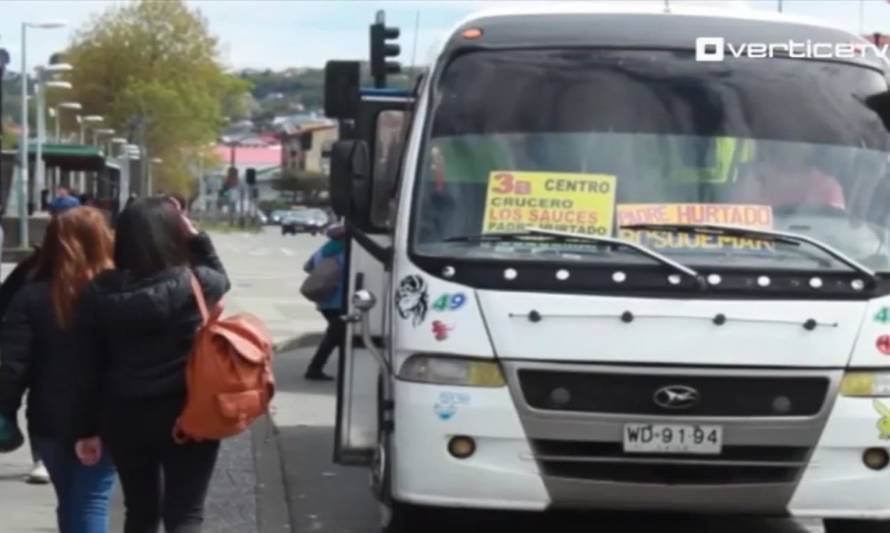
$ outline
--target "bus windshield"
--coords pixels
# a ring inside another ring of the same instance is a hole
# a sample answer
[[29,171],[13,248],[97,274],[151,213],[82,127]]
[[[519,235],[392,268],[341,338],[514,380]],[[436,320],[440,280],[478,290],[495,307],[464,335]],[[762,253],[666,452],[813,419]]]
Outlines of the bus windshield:
[[[785,244],[730,236],[676,231],[679,224],[719,224],[792,232],[820,240],[875,270],[890,271],[888,240],[890,205],[890,136],[877,113],[867,105],[868,97],[888,91],[880,72],[852,64],[789,59],[727,59],[721,62],[697,62],[691,51],[573,50],[476,51],[457,56],[444,68],[435,84],[432,108],[415,197],[413,247],[421,255],[493,258],[541,257],[552,260],[562,244],[465,239],[461,236],[538,228],[627,239],[689,264],[800,269],[845,269],[845,265]],[[583,261],[623,262],[642,261],[638,256],[600,253],[595,248],[580,255]],[[646,223],[646,230],[629,227]]]

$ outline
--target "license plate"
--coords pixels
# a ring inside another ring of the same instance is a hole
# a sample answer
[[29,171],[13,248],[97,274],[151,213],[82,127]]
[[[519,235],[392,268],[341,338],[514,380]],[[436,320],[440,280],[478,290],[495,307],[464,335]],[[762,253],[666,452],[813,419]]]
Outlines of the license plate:
[[647,424],[625,424],[624,429],[624,451],[628,453],[687,454],[715,455],[721,453],[722,447],[722,426],[694,425]]

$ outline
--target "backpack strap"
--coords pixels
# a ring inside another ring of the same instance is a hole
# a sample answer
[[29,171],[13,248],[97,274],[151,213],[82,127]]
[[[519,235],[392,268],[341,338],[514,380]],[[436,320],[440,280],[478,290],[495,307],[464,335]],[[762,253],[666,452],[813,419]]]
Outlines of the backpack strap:
[[198,279],[190,269],[190,279],[192,290],[202,317],[202,323],[206,324],[209,318],[209,314],[207,306],[202,287]]

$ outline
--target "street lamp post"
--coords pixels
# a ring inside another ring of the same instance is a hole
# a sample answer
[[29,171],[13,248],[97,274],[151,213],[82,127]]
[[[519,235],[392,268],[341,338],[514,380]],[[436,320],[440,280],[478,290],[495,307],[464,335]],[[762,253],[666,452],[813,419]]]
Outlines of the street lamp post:
[[[126,193],[126,197],[125,201],[129,199],[130,195],[134,193],[132,185],[135,179],[137,186],[136,194],[140,195],[144,195],[144,191],[142,188],[143,183],[140,175],[132,176],[130,173],[129,161],[141,161],[142,157],[141,151],[138,145],[134,144],[127,144],[124,148],[124,156],[128,165],[127,180],[125,185]],[[123,191],[124,187],[122,187],[122,195]]]
[[109,141],[110,148],[109,153],[109,157],[115,157],[115,153],[119,153],[113,147],[126,145],[129,141],[123,137],[112,137]]
[[[2,160],[3,138],[3,115],[2,111],[3,107],[3,86],[2,81],[4,77],[5,68],[11,59],[8,52],[5,48],[0,48],[0,174],[2,174]],[[0,249],[2,249],[3,242],[5,239],[5,235],[1,224],[0,227]],[[0,213],[5,213],[5,204],[3,209],[0,209]],[[2,198],[2,201],[6,202],[7,198]]]
[[129,163],[128,152],[126,148],[128,140],[122,137],[112,137],[109,142],[111,149],[109,156],[117,159],[120,168],[118,175],[117,191],[118,197],[118,207],[117,212],[120,213],[125,206],[129,193]]
[[[115,130],[110,128],[97,128],[93,130],[93,145],[100,149],[101,152],[105,152],[104,148],[100,142],[100,138],[106,136],[112,136],[115,134]],[[98,179],[93,181],[90,193],[93,194],[98,194],[98,190],[95,189],[98,185]],[[106,153],[106,160],[108,156]]]
[[78,111],[82,110],[82,105],[77,102],[61,102],[55,106],[55,137],[56,141],[61,143],[62,139],[61,132],[61,110],[65,109],[69,110]]
[[115,135],[115,130],[110,128],[98,128],[93,130],[93,145],[101,148],[99,141],[99,137],[104,136]]
[[[3,128],[3,116],[2,112],[3,106],[3,88],[2,81],[4,77],[5,69],[10,60],[9,52],[4,48],[0,48],[0,159],[2,159]],[[0,229],[0,235],[2,235],[2,229]]]
[[[50,108],[51,116],[54,116],[54,138],[56,143],[62,143],[61,125],[62,121],[62,110],[80,111],[83,106],[78,102],[72,102],[68,101],[58,103],[54,108]],[[51,183],[48,188],[50,192],[50,199],[54,199],[54,191],[61,182],[62,174],[61,168],[57,167],[55,172],[48,177]]]
[[99,115],[86,115],[84,116],[78,115],[78,121],[80,125],[80,135],[79,140],[80,144],[85,144],[86,140],[85,131],[89,124],[97,124],[103,122],[104,118]]
[[64,27],[66,23],[55,21],[46,21],[42,22],[23,22],[21,26],[21,129],[20,156],[20,173],[18,182],[17,195],[19,226],[19,247],[29,247],[28,211],[26,201],[29,176],[28,129],[28,72],[26,51],[27,45],[27,29],[51,29]]
[[42,210],[41,200],[46,181],[46,166],[43,160],[43,147],[46,137],[45,109],[46,105],[45,91],[50,88],[71,90],[72,86],[68,81],[47,80],[48,76],[55,73],[66,72],[72,69],[71,65],[59,63],[45,67],[37,67],[37,83],[35,90],[37,101],[37,129],[35,157],[35,183],[32,193],[32,201],[38,210]]
[[[97,124],[103,122],[104,118],[100,115],[86,115],[84,116],[78,115],[77,118],[80,128],[79,143],[82,145],[86,143],[85,135],[85,131],[89,124]],[[86,175],[84,171],[80,171],[78,174],[78,181],[79,181],[77,189],[82,192],[85,187],[86,181]]]

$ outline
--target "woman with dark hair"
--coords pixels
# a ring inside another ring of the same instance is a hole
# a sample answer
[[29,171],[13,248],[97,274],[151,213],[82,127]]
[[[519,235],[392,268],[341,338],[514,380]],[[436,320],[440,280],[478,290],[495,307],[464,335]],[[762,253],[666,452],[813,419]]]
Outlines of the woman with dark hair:
[[96,278],[84,294],[80,313],[83,317],[81,350],[88,363],[83,365],[82,378],[89,392],[79,411],[78,424],[81,439],[76,450],[83,463],[90,464],[100,459],[106,446],[117,468],[124,495],[126,512],[124,533],[156,532],[162,520],[167,533],[197,533],[202,526],[204,501],[219,449],[219,441],[175,443],[172,437],[173,428],[186,400],[186,366],[197,328],[202,320],[191,286],[192,275],[198,279],[209,305],[215,305],[229,288],[228,278],[208,236],[198,231],[173,202],[160,196],[135,200],[118,218],[114,255],[116,268]]
[[79,337],[75,327],[78,300],[90,281],[102,272],[112,268],[112,236],[103,214],[96,209],[79,207],[55,217],[48,226],[32,278],[15,294],[4,317],[0,348],[0,415],[13,420],[26,390],[28,391],[27,412],[29,430],[39,455],[48,471],[58,499],[57,517],[61,533],[105,533],[108,529],[108,506],[114,481],[114,468],[107,457],[89,466],[82,465],[75,453],[75,443],[78,433],[73,421],[77,400],[84,394],[72,377],[81,365],[80,355],[74,348]]

